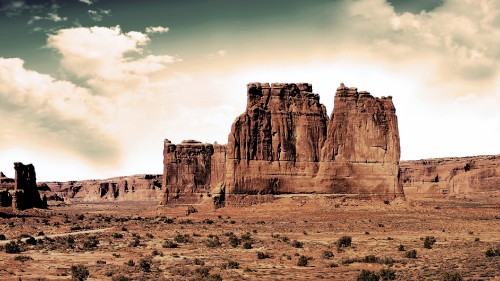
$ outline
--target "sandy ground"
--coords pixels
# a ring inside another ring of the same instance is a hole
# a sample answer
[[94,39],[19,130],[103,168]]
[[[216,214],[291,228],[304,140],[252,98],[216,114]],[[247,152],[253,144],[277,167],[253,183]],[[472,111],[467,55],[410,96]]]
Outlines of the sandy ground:
[[[195,206],[198,212],[186,215],[187,206],[164,207],[142,202],[94,204],[78,204],[52,207],[48,210],[31,210],[14,213],[8,208],[0,209],[0,233],[5,235],[6,240],[0,242],[0,280],[71,280],[71,265],[84,265],[90,273],[88,280],[110,280],[122,276],[138,280],[356,280],[362,270],[370,270],[380,275],[380,270],[387,269],[394,274],[396,280],[443,280],[443,274],[459,274],[466,280],[500,280],[500,256],[486,257],[487,249],[500,249],[500,199],[443,199],[395,200],[387,204],[381,201],[360,200],[330,196],[308,195],[304,196],[285,196],[273,202],[245,207],[215,209],[208,205]],[[5,253],[9,240],[15,240],[21,253]],[[343,236],[351,237],[352,245],[339,249],[336,242]],[[424,247],[424,238],[434,236],[435,242],[430,250]],[[405,257],[410,250],[416,250],[416,258]],[[35,237],[36,245],[28,244],[27,236]],[[299,267],[298,262],[302,255],[307,264]]]

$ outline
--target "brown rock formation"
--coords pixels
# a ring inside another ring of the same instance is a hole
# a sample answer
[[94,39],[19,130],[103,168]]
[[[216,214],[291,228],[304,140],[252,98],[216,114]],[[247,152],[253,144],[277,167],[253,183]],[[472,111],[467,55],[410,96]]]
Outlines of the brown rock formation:
[[500,155],[493,155],[491,156],[484,156],[453,158],[445,158],[405,161],[401,161],[401,177],[405,194],[409,197],[435,197],[458,196],[482,197],[498,195],[500,191]]
[[322,147],[326,136],[328,119],[325,108],[319,101],[319,96],[312,93],[312,86],[308,84],[269,84],[252,83],[247,86],[248,98],[246,111],[236,119],[232,126],[228,141],[226,187],[227,193],[248,194],[310,192],[314,191],[315,186],[311,184],[311,180],[318,171]]
[[[225,168],[226,146],[215,144],[204,144],[200,142],[192,140],[184,141],[179,145],[172,144],[167,138],[164,142],[164,173],[162,186],[165,186],[165,195],[162,201],[164,204],[173,200],[178,201],[181,194],[195,194],[207,192],[213,187],[224,182]],[[197,198],[191,196],[190,201],[197,200]]]
[[134,176],[119,177],[101,180],[89,180],[62,182],[44,182],[39,184],[39,186],[46,186],[50,191],[46,193],[48,198],[54,200],[64,200],[68,202],[98,202],[121,201],[155,201],[160,202],[163,195],[162,186],[161,188],[162,175],[132,175]]
[[[208,190],[217,183],[224,183],[227,199],[239,195],[294,193],[352,193],[368,195],[397,196],[403,195],[399,177],[399,162],[400,152],[397,119],[391,97],[378,99],[365,92],[358,93],[357,88],[347,88],[343,84],[337,90],[334,110],[329,120],[325,107],[320,103],[318,95],[313,93],[311,84],[257,83],[247,84],[248,97],[246,111],[234,121],[229,135],[227,148],[222,149],[220,155],[214,160],[213,146],[196,142],[185,142],[176,146],[165,140],[164,161],[164,183],[171,198],[178,198],[179,195]],[[221,165],[223,154],[225,155],[225,167]],[[225,177],[221,176],[221,170],[225,168]],[[213,161],[219,162],[214,166]]]
[[15,209],[26,209],[35,207],[40,208],[47,208],[46,200],[41,198],[37,188],[35,168],[32,164],[25,165],[19,162],[14,163],[15,175],[15,179],[8,178],[2,173],[0,173],[0,206],[11,206]]

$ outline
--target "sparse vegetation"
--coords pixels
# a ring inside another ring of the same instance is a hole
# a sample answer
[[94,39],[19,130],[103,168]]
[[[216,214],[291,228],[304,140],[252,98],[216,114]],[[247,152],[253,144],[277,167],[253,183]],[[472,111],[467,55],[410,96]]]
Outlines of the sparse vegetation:
[[151,261],[146,259],[140,259],[138,265],[139,269],[140,269],[145,272],[150,272],[151,270]]
[[272,257],[268,254],[263,252],[257,252],[257,258],[260,259],[266,259]]
[[17,255],[14,259],[21,262],[25,262],[31,260],[32,260],[34,259],[29,256],[21,255],[18,256]]
[[89,276],[90,274],[88,269],[83,265],[73,265],[71,268],[72,280],[78,281],[82,281],[86,280]]
[[298,260],[297,262],[297,266],[303,266],[301,267],[307,266],[308,262],[308,261],[312,259],[311,257],[306,257],[308,256],[301,255]]
[[5,252],[11,254],[16,254],[21,253],[21,250],[19,246],[16,242],[12,241],[5,245]]
[[407,258],[411,258],[413,259],[417,258],[417,252],[414,248],[413,250],[408,251],[405,253],[405,257]]
[[358,275],[357,280],[358,281],[376,281],[380,280],[380,279],[379,275],[375,272],[367,270],[362,270],[360,274]]
[[435,244],[436,240],[433,236],[426,236],[424,240],[424,248],[428,249],[432,249],[433,245]]
[[326,251],[324,251],[322,255],[323,258],[326,259],[332,259],[334,256],[333,252],[328,250]]
[[500,249],[496,249],[490,248],[485,251],[485,256],[488,257],[493,257],[500,256]]
[[342,237],[338,239],[336,245],[337,243],[337,248],[340,252],[343,248],[350,247],[352,243],[352,237],[348,236],[342,236]]
[[177,248],[178,246],[178,244],[171,240],[168,240],[168,239],[164,241],[162,245],[163,248]]
[[463,279],[462,275],[457,272],[446,272],[442,274],[442,281],[462,281]]
[[301,248],[303,247],[303,243],[296,240],[295,239],[292,243],[292,246],[296,248]]
[[223,244],[220,241],[219,237],[216,235],[210,235],[209,234],[208,239],[205,240],[205,245],[210,248],[216,248],[221,246]]

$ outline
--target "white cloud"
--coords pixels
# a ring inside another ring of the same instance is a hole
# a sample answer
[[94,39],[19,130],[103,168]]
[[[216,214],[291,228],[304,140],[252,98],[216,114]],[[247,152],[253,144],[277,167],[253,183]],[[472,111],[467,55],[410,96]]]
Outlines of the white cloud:
[[111,14],[111,10],[99,9],[95,10],[88,10],[88,14],[91,19],[97,22],[99,22],[103,20],[104,16],[110,16]]
[[167,27],[158,26],[154,27],[155,26],[150,26],[145,29],[145,32],[149,34],[156,33],[165,33],[169,31],[169,28]]
[[84,78],[98,93],[105,94],[115,93],[121,91],[132,91],[146,87],[150,79],[148,75],[165,69],[165,66],[178,60],[174,57],[166,55],[145,55],[144,47],[150,40],[147,34],[133,31],[124,33],[119,26],[109,28],[105,27],[93,27],[89,28],[83,27],[63,29],[49,36],[47,46],[57,50],[62,56],[62,64],[64,68],[79,77]]
[[100,125],[109,105],[107,101],[99,97],[92,95],[88,89],[77,86],[71,82],[58,80],[50,76],[26,69],[24,65],[24,61],[18,58],[0,58],[0,97],[2,101],[0,108],[0,119],[9,120],[9,122],[2,122],[2,130],[12,131],[10,142],[29,143],[28,146],[43,146],[47,149],[59,150],[65,150],[86,160],[93,161],[97,159],[101,162],[106,163],[115,162],[119,156],[113,140],[102,129]]
[[79,0],[79,2],[89,5],[91,5],[95,3],[96,2],[98,1],[88,0]]

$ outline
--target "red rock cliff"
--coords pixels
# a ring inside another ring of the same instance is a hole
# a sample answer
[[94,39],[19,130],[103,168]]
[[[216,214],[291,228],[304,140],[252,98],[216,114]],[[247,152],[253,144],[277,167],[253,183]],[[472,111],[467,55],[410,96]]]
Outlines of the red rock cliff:
[[489,156],[461,157],[431,159],[407,161],[401,161],[401,177],[405,194],[409,197],[435,197],[458,196],[483,197],[498,194],[500,185],[500,155],[493,155]]

